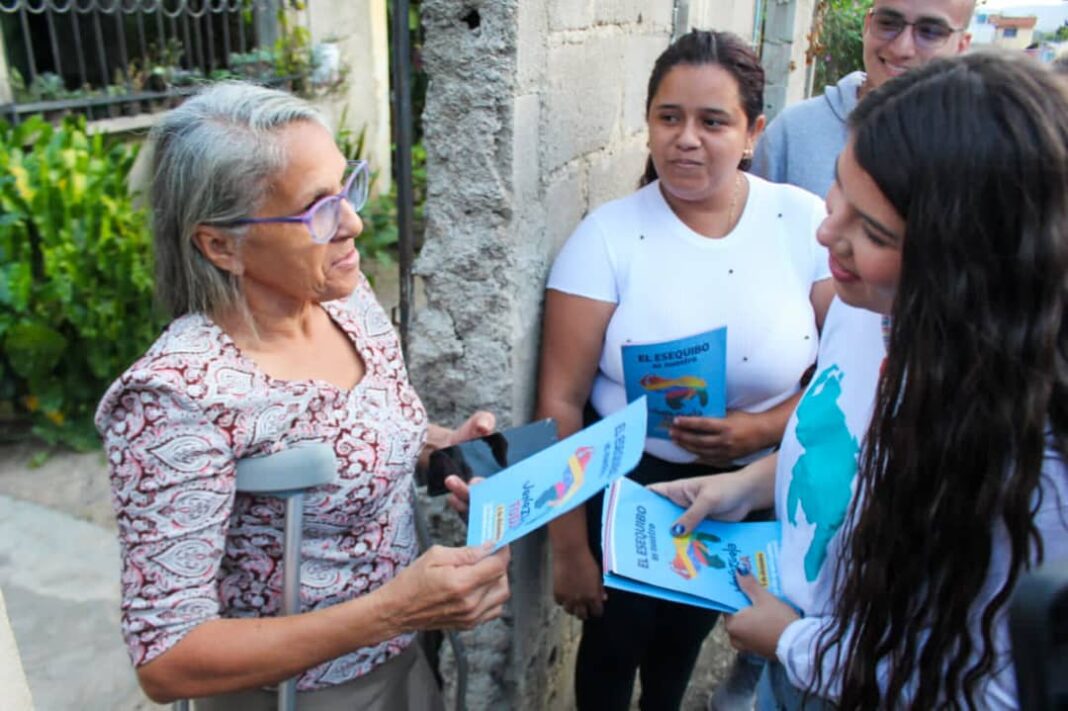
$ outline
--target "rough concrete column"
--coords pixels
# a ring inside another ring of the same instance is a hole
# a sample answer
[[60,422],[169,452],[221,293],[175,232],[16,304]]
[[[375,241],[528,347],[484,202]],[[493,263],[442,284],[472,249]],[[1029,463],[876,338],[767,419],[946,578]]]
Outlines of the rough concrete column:
[[[426,241],[414,271],[424,280],[427,304],[414,319],[409,359],[412,378],[434,420],[455,426],[476,409],[489,409],[498,416],[501,427],[523,419],[527,412],[517,412],[515,392],[516,368],[514,333],[522,318],[535,319],[535,313],[520,314],[520,304],[528,304],[540,289],[538,269],[522,269],[522,251],[512,227],[514,181],[512,177],[519,0],[425,0],[422,5],[425,34],[424,65],[430,78],[424,117],[424,141],[427,151]],[[518,708],[516,657],[523,646],[517,627],[534,627],[522,622],[537,607],[539,571],[529,574],[521,546],[513,551],[513,600],[505,619],[464,634],[469,670],[467,704],[470,709]],[[463,532],[435,501],[429,506],[436,539],[462,542]],[[449,696],[455,693],[456,666],[449,647],[443,649],[442,667]]]

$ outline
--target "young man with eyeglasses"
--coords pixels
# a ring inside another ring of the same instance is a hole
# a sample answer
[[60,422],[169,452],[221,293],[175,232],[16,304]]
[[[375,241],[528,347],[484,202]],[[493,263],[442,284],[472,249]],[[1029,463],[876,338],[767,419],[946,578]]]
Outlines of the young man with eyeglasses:
[[826,88],[824,94],[788,107],[768,125],[755,151],[752,172],[771,181],[794,184],[822,197],[826,195],[833,181],[835,160],[845,145],[847,136],[846,119],[864,93],[881,85],[890,79],[935,58],[953,56],[966,50],[972,39],[967,29],[976,0],[875,0],[865,17],[862,36],[864,71],[856,71],[842,78],[835,86]]

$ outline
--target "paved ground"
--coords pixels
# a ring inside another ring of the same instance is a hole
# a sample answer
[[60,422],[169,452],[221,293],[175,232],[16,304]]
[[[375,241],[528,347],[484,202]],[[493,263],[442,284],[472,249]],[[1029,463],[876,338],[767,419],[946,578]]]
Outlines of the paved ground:
[[118,553],[107,495],[107,482],[101,455],[54,455],[40,469],[30,470],[27,463],[34,450],[27,445],[0,447],[0,582],[37,711],[65,711],[72,709],[128,711],[167,708],[150,703],[140,692],[118,631]]

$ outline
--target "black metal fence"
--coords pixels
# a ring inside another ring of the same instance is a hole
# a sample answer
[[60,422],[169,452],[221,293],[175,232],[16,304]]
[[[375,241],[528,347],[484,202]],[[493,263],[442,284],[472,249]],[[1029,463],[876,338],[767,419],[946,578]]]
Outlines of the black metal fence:
[[21,114],[80,111],[92,118],[139,113],[169,106],[204,80],[240,76],[277,84],[279,38],[285,39],[287,21],[278,22],[285,0],[0,0],[0,26],[14,101],[0,106],[0,117],[17,122]]

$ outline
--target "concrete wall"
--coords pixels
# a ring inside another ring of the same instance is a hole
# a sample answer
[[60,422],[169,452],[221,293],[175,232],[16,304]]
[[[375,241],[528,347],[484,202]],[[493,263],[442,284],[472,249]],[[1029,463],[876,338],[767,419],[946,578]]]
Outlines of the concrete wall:
[[[502,426],[529,420],[533,412],[542,294],[551,258],[584,215],[597,205],[634,190],[645,159],[644,101],[649,71],[675,29],[675,4],[670,0],[424,0],[422,7],[425,32],[424,63],[430,78],[424,118],[428,176],[427,238],[415,270],[425,289],[427,305],[415,314],[409,357],[411,375],[434,420],[456,425],[477,408],[493,410]],[[571,674],[579,626],[553,603],[545,537],[536,533],[513,546],[512,601],[505,619],[464,635],[472,671],[467,698],[470,709],[555,709],[571,707]],[[753,3],[745,0],[693,3],[686,14],[686,26],[729,28],[749,38],[753,25]],[[455,518],[434,502],[428,504],[437,538],[461,542],[463,533]],[[442,666],[450,683],[456,678],[451,652],[446,647]]]
[[337,44],[346,73],[343,87],[315,101],[334,127],[339,126],[343,114],[347,127],[355,134],[366,128],[365,154],[378,178],[375,188],[383,193],[389,190],[391,178],[391,144],[388,27],[386,3],[379,0],[315,0],[307,4],[307,21],[312,43],[332,42]]
[[765,113],[769,121],[786,106],[806,98],[809,92],[809,70],[805,57],[814,9],[816,4],[815,0],[766,0],[762,59],[767,79],[765,94]]

